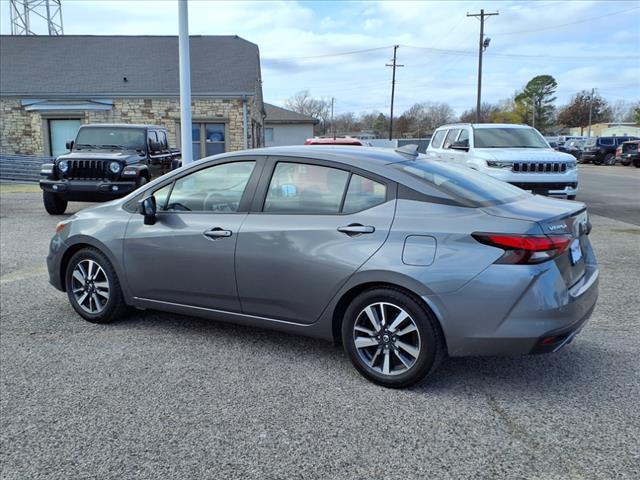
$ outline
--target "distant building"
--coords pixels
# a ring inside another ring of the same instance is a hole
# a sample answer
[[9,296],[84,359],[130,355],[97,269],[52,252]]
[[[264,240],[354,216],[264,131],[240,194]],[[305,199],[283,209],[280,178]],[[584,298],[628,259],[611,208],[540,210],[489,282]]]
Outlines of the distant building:
[[[640,136],[640,125],[630,122],[612,122],[610,123],[599,123],[591,126],[591,136],[595,137],[606,136]],[[588,127],[575,127],[570,129],[570,135],[574,135],[578,136],[582,135],[587,136],[588,132]]]
[[265,144],[267,147],[274,146],[303,145],[306,139],[313,137],[313,126],[319,123],[318,119],[269,104],[264,103],[266,115],[265,120]]
[[[178,38],[171,36],[0,36],[0,154],[57,155],[65,151],[65,142],[74,137],[81,123],[131,123],[158,124],[167,128],[171,145],[179,146],[180,128]],[[262,95],[260,61],[258,46],[237,36],[191,36],[190,41],[193,130],[192,145],[180,147],[193,149],[195,159],[214,154],[264,145],[264,108]]]

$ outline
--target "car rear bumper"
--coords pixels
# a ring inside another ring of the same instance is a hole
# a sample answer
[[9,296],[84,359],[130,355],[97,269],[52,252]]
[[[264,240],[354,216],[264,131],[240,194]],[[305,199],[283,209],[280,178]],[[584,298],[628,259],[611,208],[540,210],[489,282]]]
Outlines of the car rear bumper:
[[491,355],[514,355],[555,351],[571,341],[589,319],[597,301],[599,272],[590,246],[589,252],[585,252],[585,257],[594,261],[587,263],[584,274],[576,284],[568,288],[554,261],[532,266],[504,265],[492,265],[463,288],[450,294],[424,297],[440,319],[450,356]]
[[57,180],[41,179],[40,186],[43,191],[59,194],[63,198],[70,201],[105,201],[125,196],[136,189],[138,185],[135,181],[113,181],[91,180]]

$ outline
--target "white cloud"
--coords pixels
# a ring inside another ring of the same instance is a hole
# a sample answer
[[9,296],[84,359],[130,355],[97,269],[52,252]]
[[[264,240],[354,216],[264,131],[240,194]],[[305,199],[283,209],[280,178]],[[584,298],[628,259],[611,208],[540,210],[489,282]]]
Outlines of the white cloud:
[[[578,89],[596,87],[606,96],[633,99],[640,98],[638,59],[640,52],[640,32],[636,24],[621,20],[636,18],[638,13],[602,17],[611,13],[637,7],[637,2],[613,1],[557,1],[553,2],[461,1],[302,2],[290,1],[193,1],[189,2],[191,34],[211,35],[236,34],[259,45],[262,59],[265,99],[281,105],[285,99],[299,90],[310,89],[313,95],[336,97],[336,112],[376,109],[386,111],[389,105],[391,69],[385,66],[392,54],[391,45],[399,44],[398,61],[406,66],[397,71],[397,112],[417,101],[442,101],[450,103],[458,112],[475,105],[479,21],[465,15],[483,8],[487,11],[500,10],[500,15],[486,20],[486,33],[493,39],[485,57],[483,73],[483,100],[494,102],[509,96],[535,75],[546,73],[555,76],[559,83],[558,102],[565,102]],[[63,1],[65,34],[177,34],[177,3],[170,1],[93,0],[89,2]],[[299,57],[305,57],[382,47],[389,48],[359,54],[305,59]],[[3,33],[8,33],[8,1],[0,0]],[[635,55],[634,59],[594,59],[587,56],[612,56]],[[404,45],[445,49],[440,51],[409,48]],[[468,54],[449,51],[462,50]]]

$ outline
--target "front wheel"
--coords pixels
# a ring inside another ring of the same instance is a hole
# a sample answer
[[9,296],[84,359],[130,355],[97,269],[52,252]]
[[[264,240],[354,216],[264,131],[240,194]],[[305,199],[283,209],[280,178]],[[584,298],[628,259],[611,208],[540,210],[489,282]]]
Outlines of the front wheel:
[[126,307],[117,275],[112,265],[104,254],[95,248],[85,248],[74,254],[68,264],[65,276],[67,294],[70,302],[75,311],[86,320],[93,323],[108,323],[121,316]]
[[444,354],[444,345],[441,333],[434,317],[426,308],[404,292],[391,288],[377,288],[363,292],[355,298],[346,310],[342,325],[342,338],[345,349],[356,369],[366,378],[374,383],[387,387],[396,388],[408,387],[418,382],[435,370]]
[[59,215],[64,214],[68,204],[67,200],[62,198],[57,194],[45,191],[43,193],[43,201],[45,209],[50,215]]

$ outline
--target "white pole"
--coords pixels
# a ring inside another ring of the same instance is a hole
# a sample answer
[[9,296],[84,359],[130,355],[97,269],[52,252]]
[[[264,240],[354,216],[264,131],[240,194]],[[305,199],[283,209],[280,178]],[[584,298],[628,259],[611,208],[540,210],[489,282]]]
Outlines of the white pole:
[[188,0],[178,0],[179,10],[179,65],[180,87],[181,137],[182,165],[186,165],[193,161],[192,142],[192,123],[191,100],[190,65],[189,32],[188,34]]

